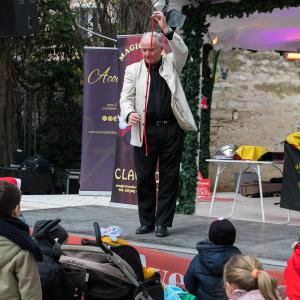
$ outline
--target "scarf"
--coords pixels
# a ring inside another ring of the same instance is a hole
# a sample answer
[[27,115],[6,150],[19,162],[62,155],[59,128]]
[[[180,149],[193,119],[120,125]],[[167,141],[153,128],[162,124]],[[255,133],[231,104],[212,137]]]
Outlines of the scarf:
[[26,250],[33,254],[33,255],[37,261],[43,261],[42,254],[39,248],[29,235],[29,226],[22,221],[16,218],[12,217],[0,216],[0,235],[8,239],[20,247],[21,249]]

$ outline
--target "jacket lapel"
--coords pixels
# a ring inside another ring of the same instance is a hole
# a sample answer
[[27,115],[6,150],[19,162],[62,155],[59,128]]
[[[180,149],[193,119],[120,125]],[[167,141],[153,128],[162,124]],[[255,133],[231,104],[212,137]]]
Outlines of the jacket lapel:
[[[146,93],[147,83],[147,79],[148,71],[144,61],[142,59],[138,67],[137,86],[138,87],[136,90],[137,93],[136,98],[138,101],[139,102],[135,104],[139,107],[136,108],[139,110],[143,110],[144,106],[144,102]],[[150,83],[150,77],[149,79],[148,91],[148,95],[149,97]],[[148,96],[147,98],[147,104],[148,102]]]

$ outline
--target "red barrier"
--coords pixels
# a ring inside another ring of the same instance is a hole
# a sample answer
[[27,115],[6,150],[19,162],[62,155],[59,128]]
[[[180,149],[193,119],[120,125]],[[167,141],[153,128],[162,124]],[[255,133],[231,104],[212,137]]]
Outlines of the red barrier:
[[170,284],[179,286],[183,287],[184,285],[183,278],[191,260],[192,259],[184,258],[170,254],[160,251],[147,248],[138,247],[134,246],[140,254],[142,262],[144,266],[154,268],[159,270],[161,277],[162,281],[166,284]]

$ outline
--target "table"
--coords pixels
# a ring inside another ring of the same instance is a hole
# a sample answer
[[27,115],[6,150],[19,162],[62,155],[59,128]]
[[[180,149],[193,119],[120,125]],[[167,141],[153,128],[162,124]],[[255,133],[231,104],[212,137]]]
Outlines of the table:
[[[265,216],[263,196],[262,185],[261,170],[261,166],[270,166],[278,170],[282,176],[282,171],[279,166],[283,165],[283,161],[260,161],[240,160],[206,159],[207,162],[213,163],[217,164],[217,171],[216,176],[210,208],[209,212],[209,216],[213,215],[212,214],[213,207],[215,200],[215,196],[220,175],[227,168],[233,165],[240,165],[240,169],[238,177],[236,186],[234,200],[229,218],[233,216],[237,199],[237,195],[239,190],[242,172],[250,168],[254,170],[258,174],[258,179],[260,198],[260,203],[262,218],[262,222],[265,222]],[[287,214],[287,224],[290,220],[290,212],[288,209]]]

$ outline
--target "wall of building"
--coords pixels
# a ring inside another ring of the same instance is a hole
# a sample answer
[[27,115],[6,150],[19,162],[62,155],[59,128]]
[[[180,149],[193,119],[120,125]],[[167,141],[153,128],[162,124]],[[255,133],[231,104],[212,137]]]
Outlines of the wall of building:
[[[235,50],[220,54],[218,69],[212,103],[211,140],[211,152],[212,156],[220,147],[228,144],[245,145],[257,145],[265,147],[272,151],[284,151],[282,142],[288,134],[297,130],[296,128],[300,123],[300,63],[288,61],[277,52],[259,52],[255,53],[244,50]],[[224,174],[220,187],[221,190],[232,190],[233,174],[232,169]],[[278,172],[266,169],[263,173],[266,180],[272,177],[281,176]],[[214,179],[215,173],[215,166],[210,167],[210,178]]]

